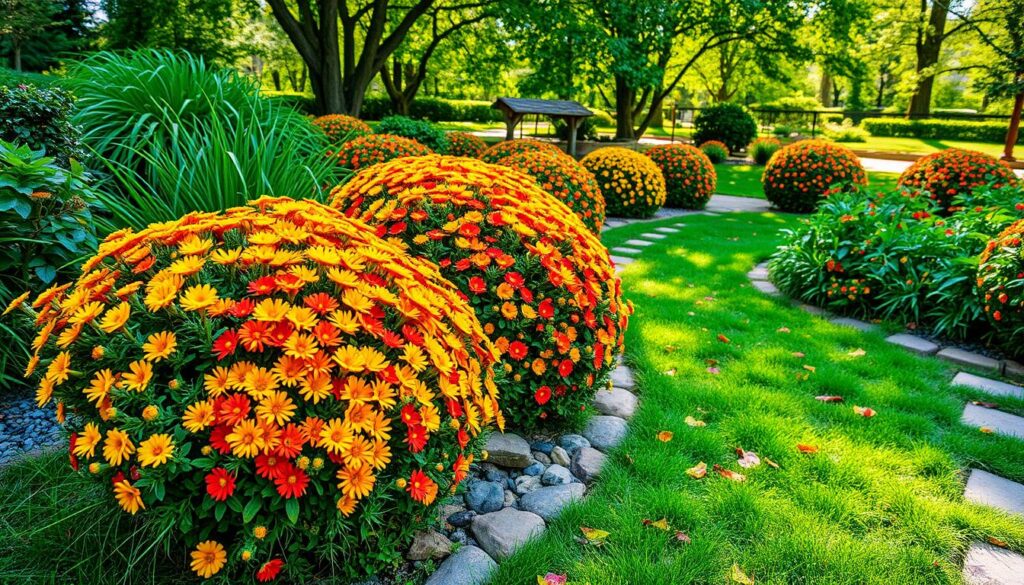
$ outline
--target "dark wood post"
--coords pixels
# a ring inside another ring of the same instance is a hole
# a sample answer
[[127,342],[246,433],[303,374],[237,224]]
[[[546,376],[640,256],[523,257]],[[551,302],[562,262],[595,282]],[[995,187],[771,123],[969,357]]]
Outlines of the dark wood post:
[[1016,160],[1013,155],[1014,148],[1018,138],[1022,109],[1024,106],[1024,91],[1016,95],[1011,119],[1006,138],[1002,160],[1011,162]]
[[577,126],[580,118],[574,117],[569,117],[567,120],[569,132],[568,141],[568,152],[574,159],[576,156]]

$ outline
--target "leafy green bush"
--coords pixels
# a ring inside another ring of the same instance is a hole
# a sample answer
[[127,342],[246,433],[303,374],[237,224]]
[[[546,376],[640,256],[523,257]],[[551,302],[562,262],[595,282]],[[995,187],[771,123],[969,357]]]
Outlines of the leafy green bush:
[[60,164],[66,168],[72,158],[81,159],[82,153],[78,130],[71,124],[70,119],[74,105],[73,95],[60,88],[40,88],[33,85],[20,84],[16,86],[0,86],[0,140],[24,144],[34,149],[42,148]]
[[438,154],[447,154],[450,147],[450,141],[446,133],[429,122],[422,120],[415,120],[402,116],[389,116],[377,123],[376,133],[405,137],[416,141]]
[[718,164],[728,159],[729,151],[725,144],[716,140],[712,140],[700,144],[699,148],[708,158],[713,164]]
[[695,143],[700,144],[712,140],[716,140],[725,144],[731,152],[737,152],[746,147],[757,136],[757,124],[747,109],[740,105],[728,103],[723,103],[700,110],[694,121],[694,130],[693,139]]
[[[594,117],[589,117],[581,120],[577,126],[576,135],[577,140],[583,140],[596,141],[598,138],[598,124]],[[569,137],[569,129],[567,123],[560,119],[555,119],[552,123],[557,137],[563,141],[568,141]]]
[[[909,120],[902,118],[867,118],[862,121],[861,126],[873,136],[884,137],[906,137],[962,140],[995,143],[1003,143],[1006,138],[1007,126],[1006,122],[994,121],[941,120],[936,119],[916,120]],[[1018,139],[1018,144],[1024,144],[1024,132]]]
[[775,153],[782,147],[782,143],[778,139],[770,137],[764,137],[754,140],[748,148],[751,159],[758,165],[765,165]]
[[280,91],[269,91],[265,90],[260,93],[265,98],[275,100],[296,110],[305,115],[315,116],[317,112],[316,102],[313,95],[304,93]]
[[[499,111],[491,108],[491,102],[468,100],[451,100],[439,98],[424,97],[415,99],[410,107],[410,117],[438,122],[482,122],[501,121],[503,117]],[[363,120],[380,120],[396,113],[388,97],[368,96],[364,100],[360,115]]]
[[865,142],[870,135],[867,131],[862,128],[855,125],[851,119],[847,118],[838,124],[829,122],[825,124],[825,128],[823,134],[828,139],[838,142]]
[[812,212],[820,200],[847,189],[854,185],[867,185],[867,177],[858,157],[846,147],[820,140],[804,140],[782,147],[766,164],[762,179],[766,199],[781,210],[792,212]]

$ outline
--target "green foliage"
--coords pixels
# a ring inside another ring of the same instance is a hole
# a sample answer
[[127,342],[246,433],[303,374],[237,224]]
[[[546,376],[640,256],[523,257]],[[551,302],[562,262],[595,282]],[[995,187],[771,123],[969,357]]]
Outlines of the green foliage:
[[66,168],[71,158],[81,159],[82,155],[78,130],[69,122],[75,103],[70,93],[57,87],[43,88],[23,84],[15,86],[0,86],[0,140],[22,143],[34,149],[42,148]]
[[[410,107],[410,116],[414,118],[440,122],[456,121],[461,122],[483,122],[500,121],[504,118],[498,110],[491,108],[491,102],[468,100],[453,100],[429,97],[421,97],[414,100]],[[390,100],[385,97],[368,96],[364,100],[360,115],[363,120],[380,120],[396,113]]]
[[[861,126],[873,136],[886,137],[908,137],[932,139],[953,139],[967,141],[1002,143],[1006,140],[1007,122],[995,121],[943,120],[935,119],[911,120],[901,118],[867,118],[862,121]],[[1024,144],[1024,132],[1018,139],[1018,144]]]
[[774,138],[758,138],[752,142],[748,149],[751,159],[758,165],[765,165],[770,159],[782,146],[781,142]]
[[699,148],[682,144],[668,144],[653,147],[645,153],[660,169],[665,180],[666,188],[666,197],[665,206],[670,208],[701,209],[705,207],[715,191],[717,177],[715,169],[709,158]]
[[[0,34],[0,63],[13,63],[15,59],[15,48],[20,49],[22,71],[42,71],[59,67],[62,59],[87,50],[94,36],[93,13],[95,6],[93,0],[4,0],[0,5],[0,31],[9,31],[20,26],[21,30],[13,34]],[[34,23],[32,12],[38,19]],[[26,8],[32,13],[26,15]],[[21,19],[21,23],[11,21]]]
[[246,3],[237,0],[101,0],[100,5],[107,16],[107,22],[103,30],[105,48],[119,50],[146,47],[184,51],[227,65],[240,55],[239,44],[235,42],[236,35],[232,28],[235,22],[244,22],[247,15],[242,13]]
[[738,152],[747,146],[757,136],[757,124],[747,109],[740,105],[728,103],[723,103],[700,110],[694,121],[694,130],[693,139],[695,143],[700,144],[712,140],[720,141],[726,145],[731,152]]
[[[598,131],[598,121],[594,117],[585,118],[578,123],[576,133],[577,140],[586,140],[595,141],[599,138]],[[567,123],[560,119],[557,119],[552,121],[556,136],[563,141],[568,141],[569,137],[569,129]]]
[[1017,184],[1018,179],[1008,164],[983,153],[971,150],[952,148],[921,157],[903,171],[899,178],[899,185],[920,192],[936,201],[945,214],[949,209],[955,196],[968,194],[976,188],[987,185],[998,187]]
[[729,153],[728,147],[722,142],[715,140],[712,140],[701,143],[699,146],[700,150],[706,155],[713,164],[718,164],[723,162],[728,159]]
[[440,154],[447,154],[450,147],[450,142],[446,133],[429,122],[421,120],[416,120],[402,116],[389,116],[380,121],[376,127],[376,133],[400,136],[414,140],[427,147],[434,152]]
[[840,124],[830,123],[826,123],[824,132],[823,133],[826,138],[838,142],[866,142],[870,135],[867,131],[862,128],[855,125],[851,119],[845,117]]

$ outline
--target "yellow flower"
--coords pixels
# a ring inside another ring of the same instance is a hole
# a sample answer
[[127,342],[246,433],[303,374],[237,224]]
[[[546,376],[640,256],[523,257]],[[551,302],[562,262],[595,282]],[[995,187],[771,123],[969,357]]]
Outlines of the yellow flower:
[[230,265],[235,263],[240,257],[243,251],[239,248],[235,248],[231,249],[219,249],[214,251],[210,256],[210,260],[218,264],[225,265]]
[[117,331],[123,327],[127,322],[131,313],[131,309],[128,303],[123,302],[115,307],[107,311],[99,322],[100,329],[109,334]]
[[99,429],[96,423],[88,422],[82,432],[78,433],[75,444],[74,454],[79,457],[85,457],[92,458],[95,454],[95,450],[102,437]]
[[289,303],[281,299],[273,299],[267,298],[257,304],[252,314],[253,319],[259,321],[278,322],[284,319],[292,307]]
[[367,465],[356,468],[347,467],[340,469],[336,474],[339,481],[338,488],[347,496],[357,499],[367,496],[372,490],[376,479],[372,472],[372,468]]
[[293,416],[297,408],[286,392],[280,391],[268,393],[260,402],[256,409],[257,414],[266,421],[275,423],[281,426],[285,425]]
[[417,372],[422,372],[428,365],[427,359],[423,352],[418,346],[406,343],[403,348],[403,352],[401,359],[407,363],[411,368]]
[[232,431],[227,435],[226,439],[231,447],[233,454],[239,457],[245,457],[250,458],[254,457],[258,454],[266,447],[265,434],[265,428],[259,425],[254,421],[250,419],[245,419],[233,427]]
[[86,324],[92,321],[102,313],[104,307],[103,302],[95,301],[89,303],[75,311],[69,319],[69,323],[73,325],[82,324]]
[[191,552],[191,569],[201,577],[207,579],[219,572],[225,566],[227,555],[225,548],[219,543],[212,540],[208,540],[199,543],[195,551]]
[[514,319],[518,315],[518,311],[517,307],[514,303],[510,302],[504,302],[501,307],[501,312],[503,316],[507,319]]
[[205,239],[195,235],[191,235],[183,240],[179,245],[178,251],[182,256],[203,254],[209,251],[213,245],[213,241],[209,239]]
[[114,491],[116,499],[123,509],[133,515],[137,513],[140,509],[145,509],[141,496],[141,492],[125,479],[114,484]]
[[92,379],[89,386],[83,389],[83,392],[89,401],[96,403],[97,407],[103,399],[107,396],[116,382],[116,378],[110,369],[104,369],[96,372]]
[[145,390],[152,378],[152,366],[149,362],[142,360],[138,360],[129,365],[129,372],[122,373],[120,387],[130,390],[141,392]]
[[174,353],[176,349],[176,336],[173,332],[163,331],[149,336],[146,343],[143,344],[142,348],[145,353],[143,358],[149,361],[156,362],[168,357]]
[[440,414],[437,408],[432,404],[426,404],[419,409],[419,413],[422,419],[421,423],[428,431],[432,432],[437,431],[440,427]]
[[196,433],[214,424],[216,419],[212,402],[208,400],[193,403],[186,408],[186,412],[182,417],[182,426],[187,430],[193,433]]
[[102,346],[95,346],[91,352],[91,358],[94,360],[98,360],[103,358],[105,354],[105,348]]
[[26,299],[31,295],[31,291],[26,291],[11,301],[7,307],[0,316],[5,316],[15,310],[23,304]]
[[151,281],[152,287],[147,287],[147,293],[144,299],[144,303],[148,309],[152,312],[168,306],[173,302],[177,295],[180,287],[180,281],[173,279],[165,279],[153,284]]
[[217,302],[218,298],[218,294],[215,288],[207,284],[203,284],[190,287],[183,293],[179,302],[182,307],[188,311],[198,311],[210,306]]
[[117,428],[114,428],[107,431],[103,449],[103,454],[108,463],[113,466],[119,466],[131,456],[136,450],[127,433]]
[[169,434],[154,434],[139,444],[137,452],[137,456],[142,466],[145,467],[149,466],[154,467],[164,464],[173,454],[175,447]]
[[253,536],[258,540],[262,540],[267,536],[268,530],[264,525],[259,525],[253,528]]
[[263,367],[256,366],[248,369],[243,376],[241,387],[249,394],[256,399],[261,399],[278,388],[279,385],[271,370]]
[[142,418],[147,421],[150,422],[156,419],[159,414],[159,410],[156,406],[152,405],[147,405],[142,412]]
[[360,435],[356,435],[350,443],[342,449],[341,454],[342,458],[347,466],[354,468],[362,467],[364,464],[372,466],[373,462],[373,444]]
[[70,354],[66,351],[61,351],[50,363],[45,374],[44,378],[55,385],[59,385],[68,379],[70,371]]
[[339,418],[331,418],[324,426],[320,434],[321,445],[331,453],[339,454],[351,444],[353,440],[353,433],[350,427]]
[[37,407],[41,408],[47,404],[52,398],[54,387],[53,382],[45,378],[39,381],[40,383],[36,393],[36,401]]
[[312,329],[317,323],[316,313],[311,309],[307,307],[293,307],[287,312],[286,317],[298,330],[305,330]]
[[284,344],[285,354],[291,357],[303,359],[310,359],[318,352],[319,346],[315,338],[311,335],[299,333],[297,330],[291,334]]
[[362,372],[365,368],[365,358],[360,348],[353,346],[348,345],[337,348],[332,358],[340,367],[345,372]]
[[205,263],[205,258],[198,256],[185,256],[172,263],[168,268],[168,272],[173,275],[186,276],[194,274],[200,271],[203,267]]
[[331,394],[332,386],[331,376],[327,374],[316,373],[308,376],[303,379],[300,387],[300,395],[307,401],[317,404]]

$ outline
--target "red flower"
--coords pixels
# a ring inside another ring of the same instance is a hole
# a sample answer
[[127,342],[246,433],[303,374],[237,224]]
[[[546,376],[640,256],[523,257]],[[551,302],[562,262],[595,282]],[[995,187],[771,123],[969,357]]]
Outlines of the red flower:
[[276,282],[274,276],[264,276],[250,282],[248,286],[248,292],[253,295],[259,296],[272,294],[277,288]]
[[256,577],[259,582],[267,582],[276,578],[285,564],[283,560],[279,559],[273,559],[263,564],[257,573]]
[[482,277],[476,276],[470,278],[468,284],[470,291],[476,294],[480,294],[486,292],[487,289],[485,280]]
[[302,434],[298,426],[293,423],[289,423],[282,431],[280,438],[280,442],[275,452],[276,455],[290,459],[298,456],[301,452],[304,442]]
[[407,485],[406,490],[414,500],[429,505],[436,497],[438,487],[436,483],[420,470],[416,470],[411,475]]
[[403,337],[410,343],[417,346],[422,346],[424,339],[423,335],[418,331],[416,327],[406,324],[408,325],[403,325],[402,330]]
[[528,349],[526,345],[519,341],[513,341],[509,346],[509,350],[508,350],[510,357],[517,360],[521,360],[525,358],[528,352]]
[[538,307],[538,314],[542,317],[546,319],[551,319],[554,315],[554,304],[552,298],[548,298],[542,301]]
[[324,315],[340,307],[338,301],[326,293],[321,292],[315,294],[304,296],[303,303],[319,315]]
[[271,325],[269,323],[261,321],[248,321],[242,325],[239,331],[238,337],[243,347],[250,352],[261,352],[265,350],[265,345],[270,339],[269,329]]
[[423,450],[427,441],[427,435],[426,428],[418,424],[409,426],[406,440],[412,453],[417,453]]
[[235,477],[229,473],[225,468],[217,467],[212,470],[205,476],[206,490],[210,497],[216,501],[223,501],[232,495],[235,489]]
[[273,479],[278,492],[283,498],[287,499],[300,497],[304,494],[309,483],[309,477],[300,469],[289,462],[284,468],[279,476]]
[[221,405],[217,413],[217,422],[227,425],[236,425],[247,417],[250,411],[250,400],[245,394],[237,393],[227,397]]
[[517,289],[525,285],[525,279],[520,273],[516,272],[510,272],[506,273],[504,278],[505,282]]
[[470,438],[468,434],[465,429],[459,428],[457,435],[457,441],[460,446],[460,448],[465,449],[469,442]]
[[233,354],[237,348],[239,340],[238,334],[233,330],[229,329],[223,333],[214,341],[213,348],[213,352],[217,357],[218,361],[223,359],[228,356]]
[[249,298],[245,298],[233,305],[228,312],[231,316],[238,318],[242,318],[246,317],[252,313],[255,307],[255,303]]
[[227,454],[231,452],[231,445],[227,442],[226,437],[231,431],[230,427],[222,425],[218,425],[211,430],[210,441],[211,446],[221,454]]
[[407,404],[401,408],[401,418],[404,423],[409,426],[418,425],[421,421],[421,416],[415,407],[411,404]]
[[472,238],[477,237],[480,233],[480,228],[475,224],[468,223],[462,225],[459,229],[459,234],[463,236],[468,238]]
[[535,392],[535,398],[536,402],[540,405],[544,405],[550,400],[551,396],[551,388],[545,385],[538,388]]
[[563,377],[568,377],[572,373],[574,366],[571,360],[565,358],[559,365],[558,369],[559,373]]
[[283,472],[287,470],[288,461],[275,455],[270,455],[260,454],[255,459],[256,473],[261,477],[267,479],[272,479],[278,477]]

